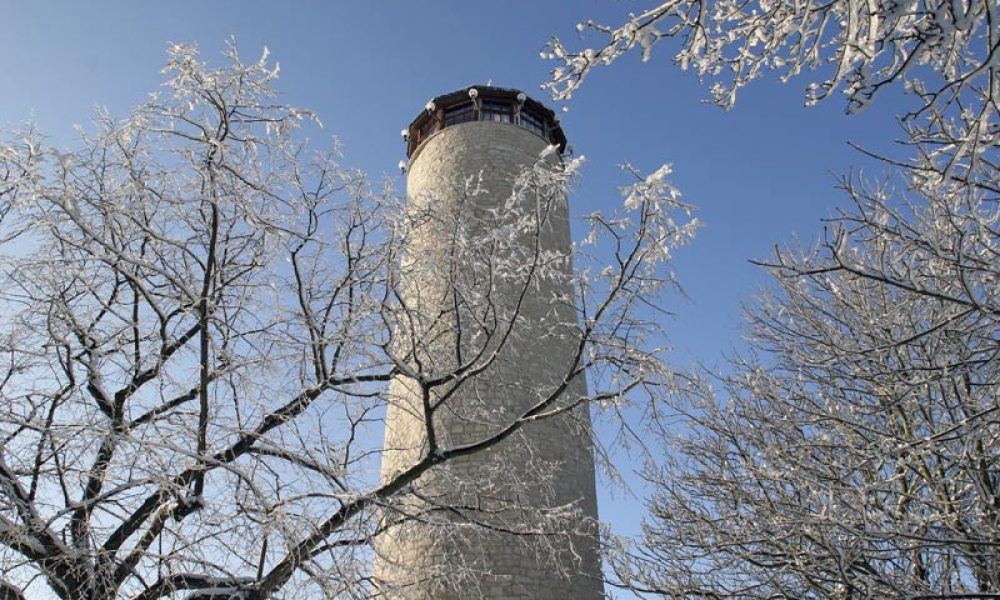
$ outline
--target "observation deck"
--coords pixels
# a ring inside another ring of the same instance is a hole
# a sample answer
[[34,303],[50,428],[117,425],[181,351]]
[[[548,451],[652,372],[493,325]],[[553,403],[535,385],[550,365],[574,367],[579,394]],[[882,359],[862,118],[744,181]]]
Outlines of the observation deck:
[[567,141],[554,111],[518,90],[480,85],[465,88],[436,97],[430,101],[404,132],[407,145],[407,157],[411,158],[421,144],[437,132],[448,127],[471,121],[490,121],[510,124],[527,130],[558,146],[560,153],[565,151]]

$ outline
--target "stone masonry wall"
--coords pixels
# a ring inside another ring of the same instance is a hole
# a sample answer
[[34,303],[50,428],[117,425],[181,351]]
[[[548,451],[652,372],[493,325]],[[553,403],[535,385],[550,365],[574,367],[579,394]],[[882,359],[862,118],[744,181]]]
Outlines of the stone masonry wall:
[[[546,395],[562,388],[558,406],[586,396],[586,382],[581,374],[565,382],[580,335],[569,278],[571,250],[566,199],[524,194],[518,207],[507,204],[517,172],[537,159],[547,142],[527,130],[506,123],[470,122],[445,128],[426,141],[412,158],[408,178],[408,195],[415,220],[428,215],[410,238],[402,267],[400,294],[418,315],[398,332],[401,348],[413,341],[424,371],[447,373],[476,356],[495,356],[490,366],[449,395],[449,386],[435,388],[434,428],[444,449],[474,442],[493,434]],[[557,418],[535,421],[488,451],[450,461],[421,477],[402,509],[411,518],[389,528],[376,545],[375,579],[383,597],[398,599],[532,598],[590,600],[604,597],[595,531],[597,509],[589,414],[585,403]],[[419,384],[402,375],[391,383],[382,471],[384,480],[417,461],[427,450],[423,402]],[[510,268],[535,253],[535,236],[523,234],[505,239],[494,234],[522,210],[546,213],[537,247],[546,258],[542,274],[534,273],[524,296],[526,271]],[[385,515],[385,523],[397,522],[402,515],[397,511]],[[470,193],[478,186],[486,193]]]

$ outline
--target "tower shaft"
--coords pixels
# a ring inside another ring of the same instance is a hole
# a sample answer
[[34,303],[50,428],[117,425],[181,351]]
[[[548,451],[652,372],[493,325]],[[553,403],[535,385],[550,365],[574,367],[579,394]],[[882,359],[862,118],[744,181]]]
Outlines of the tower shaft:
[[[442,127],[413,148],[407,181],[407,237],[396,289],[408,317],[396,323],[395,347],[404,371],[391,382],[381,476],[387,480],[432,452],[448,452],[489,441],[489,448],[450,459],[419,477],[402,505],[384,516],[387,527],[376,545],[375,575],[387,598],[507,598],[594,599],[603,597],[597,541],[595,477],[585,378],[581,368],[579,330],[573,292],[568,212],[563,188],[548,180],[561,159],[556,152],[536,165],[551,140],[521,122],[510,92],[511,119],[484,119],[485,104],[473,103],[475,119]],[[444,124],[447,113],[434,116]],[[437,374],[443,381],[429,385]]]

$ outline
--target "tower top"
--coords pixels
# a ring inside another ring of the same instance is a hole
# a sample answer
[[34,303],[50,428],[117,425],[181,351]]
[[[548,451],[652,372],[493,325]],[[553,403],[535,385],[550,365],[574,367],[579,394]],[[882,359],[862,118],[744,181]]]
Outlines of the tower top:
[[516,89],[478,85],[464,88],[436,97],[429,102],[403,133],[407,143],[407,157],[411,157],[425,140],[441,129],[469,121],[492,121],[516,125],[532,132],[558,147],[561,153],[566,149],[566,139],[554,111]]

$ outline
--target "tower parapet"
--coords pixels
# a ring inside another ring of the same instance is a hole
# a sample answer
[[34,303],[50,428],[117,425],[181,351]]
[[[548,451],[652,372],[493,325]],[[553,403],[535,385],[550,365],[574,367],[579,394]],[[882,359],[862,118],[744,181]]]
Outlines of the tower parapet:
[[558,146],[560,153],[565,150],[567,141],[559,122],[552,110],[518,90],[491,86],[476,86],[459,90],[436,97],[427,103],[424,110],[414,119],[406,130],[407,157],[412,159],[414,154],[424,141],[436,133],[450,126],[473,121],[484,121],[513,124],[529,131]]
[[[381,476],[388,481],[425,457],[497,439],[488,449],[462,454],[430,469],[413,483],[411,492],[385,518],[385,529],[376,542],[375,576],[383,598],[441,600],[543,598],[550,600],[595,600],[604,597],[596,529],[597,514],[594,463],[585,376],[580,365],[580,334],[574,297],[568,209],[562,187],[545,185],[546,174],[559,169],[560,154],[545,150],[553,144],[565,149],[566,140],[553,112],[516,90],[476,86],[437,97],[414,120],[408,130],[407,225],[396,291],[407,311],[394,333],[402,373],[391,381]],[[556,398],[545,410],[559,414],[550,418],[522,418],[547,398]],[[522,426],[503,434],[516,421]]]

